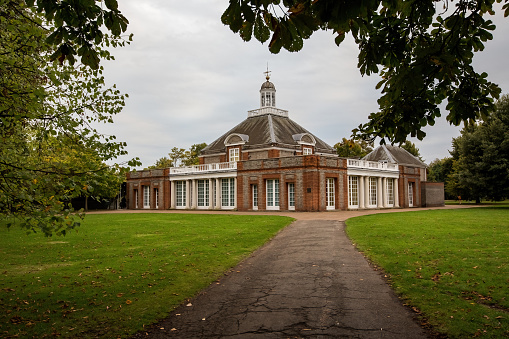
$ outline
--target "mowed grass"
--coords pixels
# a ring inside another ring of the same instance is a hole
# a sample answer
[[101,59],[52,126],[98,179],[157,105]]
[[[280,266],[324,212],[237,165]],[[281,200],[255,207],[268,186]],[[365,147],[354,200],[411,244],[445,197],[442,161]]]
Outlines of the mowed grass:
[[498,338],[509,337],[509,208],[484,208],[453,210],[440,210],[370,215],[347,220],[347,232],[358,248],[362,251],[376,264],[383,268],[398,294],[411,306],[422,313],[423,318],[432,325],[435,331],[445,334],[450,338],[468,338],[475,337]]
[[6,229],[5,225],[0,225],[0,337],[40,338],[57,336],[66,337],[99,337],[110,338],[125,337],[166,316],[175,307],[207,286],[294,220],[286,217],[269,216],[209,215],[187,214],[104,214],[87,216],[78,233],[73,232],[64,237],[45,238],[40,234],[27,235],[19,228]]

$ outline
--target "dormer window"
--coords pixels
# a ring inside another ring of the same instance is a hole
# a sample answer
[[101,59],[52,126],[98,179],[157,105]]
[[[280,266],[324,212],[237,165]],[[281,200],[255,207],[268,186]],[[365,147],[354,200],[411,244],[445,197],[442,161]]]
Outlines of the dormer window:
[[312,155],[313,153],[313,149],[310,147],[303,147],[303,155]]
[[229,151],[229,162],[236,162],[240,161],[240,149],[238,148],[230,148]]

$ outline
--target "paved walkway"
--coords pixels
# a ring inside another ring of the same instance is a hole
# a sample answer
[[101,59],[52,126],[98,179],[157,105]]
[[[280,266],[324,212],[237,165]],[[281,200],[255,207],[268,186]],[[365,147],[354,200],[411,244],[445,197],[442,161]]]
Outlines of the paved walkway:
[[398,299],[382,278],[379,272],[373,270],[362,255],[354,247],[346,236],[344,220],[357,215],[390,212],[391,210],[378,211],[303,213],[277,213],[299,219],[282,231],[272,240],[218,281],[210,286],[188,303],[180,306],[167,318],[137,334],[134,338],[417,338],[427,338],[426,334],[414,320],[413,315]]

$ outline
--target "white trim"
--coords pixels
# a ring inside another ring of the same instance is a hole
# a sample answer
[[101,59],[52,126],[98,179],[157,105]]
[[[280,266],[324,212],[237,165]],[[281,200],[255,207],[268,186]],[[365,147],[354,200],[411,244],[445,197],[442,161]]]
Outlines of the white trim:
[[333,178],[326,178],[326,210],[334,210],[335,208],[335,179]]
[[[280,185],[279,179],[266,179],[265,181],[266,193],[266,210],[280,210],[280,194],[279,183]],[[273,204],[269,205],[270,200]],[[269,201],[269,196],[271,198]]]

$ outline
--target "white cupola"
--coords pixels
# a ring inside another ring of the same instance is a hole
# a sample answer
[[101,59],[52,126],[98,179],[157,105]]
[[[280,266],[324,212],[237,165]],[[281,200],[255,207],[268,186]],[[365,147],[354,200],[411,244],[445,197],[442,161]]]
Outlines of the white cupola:
[[267,70],[265,73],[266,73],[266,82],[263,83],[260,90],[260,106],[261,108],[268,107],[276,107],[276,91],[275,87],[273,83],[269,81],[270,79],[270,71]]

